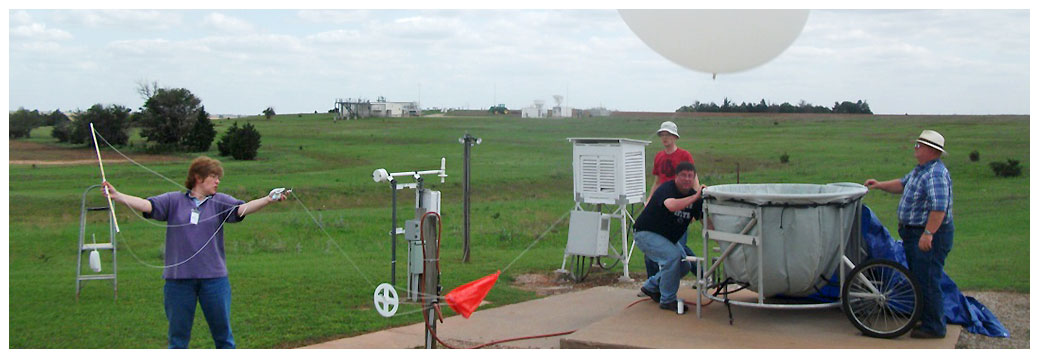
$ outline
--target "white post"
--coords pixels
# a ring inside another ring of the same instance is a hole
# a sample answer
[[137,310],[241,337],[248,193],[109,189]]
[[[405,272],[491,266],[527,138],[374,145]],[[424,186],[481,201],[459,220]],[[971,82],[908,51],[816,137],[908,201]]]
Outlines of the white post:
[[[89,123],[95,148],[101,173],[103,182],[107,182],[105,175],[97,142],[94,127],[92,123]],[[112,216],[115,227],[116,233],[120,232],[117,219],[114,212],[114,207],[111,199],[108,192],[107,187],[103,187],[109,206],[110,212]]]

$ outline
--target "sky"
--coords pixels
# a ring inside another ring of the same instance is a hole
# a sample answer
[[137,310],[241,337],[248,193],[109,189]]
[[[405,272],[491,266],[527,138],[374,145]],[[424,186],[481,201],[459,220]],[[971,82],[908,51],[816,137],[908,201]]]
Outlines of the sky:
[[830,107],[836,102],[864,100],[876,114],[1029,114],[1029,10],[811,10],[803,30],[787,50],[764,65],[738,73],[713,75],[680,67],[650,49],[628,27],[615,10],[115,10],[8,10],[9,109],[84,110],[95,104],[119,104],[137,110],[145,101],[138,92],[139,85],[154,82],[161,87],[187,89],[201,99],[209,114],[258,114],[270,105],[279,113],[326,112],[338,98],[386,99],[392,101],[419,101],[422,107],[485,109],[500,102],[515,110],[540,100],[553,105],[553,95],[563,95],[563,105],[578,108],[604,107],[611,110],[669,112],[695,101],[721,103],[725,97],[735,102],[808,103]]

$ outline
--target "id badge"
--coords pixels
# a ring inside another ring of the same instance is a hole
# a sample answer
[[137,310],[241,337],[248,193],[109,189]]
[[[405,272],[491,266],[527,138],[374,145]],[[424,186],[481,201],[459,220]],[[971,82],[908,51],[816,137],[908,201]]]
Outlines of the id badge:
[[192,209],[190,217],[190,223],[194,225],[198,223],[200,213],[198,209]]

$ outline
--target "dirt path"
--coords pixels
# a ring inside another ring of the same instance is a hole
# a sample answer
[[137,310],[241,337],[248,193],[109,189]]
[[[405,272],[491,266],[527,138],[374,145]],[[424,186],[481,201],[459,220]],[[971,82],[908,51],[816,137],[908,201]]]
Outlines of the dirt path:
[[[97,154],[92,147],[70,148],[34,142],[11,140],[9,147],[9,165],[72,165],[93,164],[97,162]],[[138,162],[184,161],[180,157],[164,155],[134,154],[132,157]],[[105,163],[120,163],[129,162],[113,150],[102,150],[101,155]]]

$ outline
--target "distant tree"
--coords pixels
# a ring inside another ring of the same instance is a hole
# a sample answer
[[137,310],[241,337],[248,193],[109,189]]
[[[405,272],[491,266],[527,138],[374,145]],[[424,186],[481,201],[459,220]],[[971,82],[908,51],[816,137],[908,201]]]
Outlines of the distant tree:
[[153,149],[161,151],[180,149],[186,149],[183,137],[187,134],[191,133],[204,109],[201,105],[201,100],[192,94],[189,90],[182,88],[157,88],[147,100],[141,110],[140,123],[142,127],[141,135],[153,143]]
[[50,126],[54,126],[58,123],[62,121],[68,121],[69,119],[65,114],[60,111],[60,109],[56,109],[45,117],[43,125]]
[[844,101],[840,103],[836,102],[832,110],[833,113],[863,114],[872,114],[868,104],[861,100],[860,100],[855,103],[848,101]]
[[763,99],[756,105],[755,106],[755,112],[767,112],[769,108],[769,107],[764,99]]
[[153,95],[157,93],[159,89],[159,85],[155,80],[150,83],[144,80],[137,81],[137,91],[142,98],[142,99],[146,100],[150,99]]
[[256,158],[261,142],[261,135],[252,124],[247,122],[244,126],[238,128],[237,121],[222,136],[218,143],[218,150],[221,156],[230,156],[237,160],[251,160]]
[[[70,142],[74,128],[73,122],[66,116],[63,113],[60,118],[56,118],[53,112],[50,117],[55,117],[52,129],[51,136],[55,138],[60,142]],[[54,112],[58,114],[58,111]]]
[[191,129],[181,142],[182,148],[191,152],[205,152],[209,150],[216,134],[216,130],[203,106],[198,113],[196,120]]
[[719,108],[721,112],[731,112],[733,109],[732,103],[728,98],[724,98],[723,105]]
[[271,108],[270,106],[266,108],[262,113],[265,117],[265,118],[269,120],[270,119],[276,115],[275,111],[272,106]]
[[128,132],[130,123],[129,119],[130,109],[120,105],[110,105],[105,107],[100,104],[95,104],[80,115],[78,117],[74,124],[70,142],[75,143],[91,143],[92,139],[90,128],[92,122],[96,132],[100,135],[112,145],[127,145],[129,138]]
[[29,111],[23,108],[20,108],[9,116],[9,122],[10,126],[9,131],[9,137],[13,139],[22,137],[29,138],[31,130],[41,125],[44,121],[43,117],[39,114],[38,110]]

